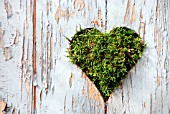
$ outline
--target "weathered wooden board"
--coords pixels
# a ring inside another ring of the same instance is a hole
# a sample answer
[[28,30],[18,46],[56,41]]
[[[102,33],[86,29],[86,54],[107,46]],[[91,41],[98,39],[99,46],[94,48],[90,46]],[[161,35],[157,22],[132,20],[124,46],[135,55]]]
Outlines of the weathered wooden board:
[[112,0],[108,0],[107,11],[108,9],[107,17],[108,23],[108,30],[110,30],[113,25],[118,26],[127,26],[137,31],[147,44],[147,48],[143,56],[134,69],[131,70],[127,79],[123,83],[122,88],[114,92],[109,102],[109,114],[166,114],[170,114],[170,71],[169,73],[170,67],[170,34],[169,36],[170,30],[170,19],[168,16],[170,13],[170,0],[159,0],[155,1],[143,0],[122,0],[118,1]]
[[[37,45],[38,52],[37,53],[37,70],[38,84],[42,84],[41,89],[38,89],[38,96],[43,97],[38,101],[37,108],[37,113],[44,113],[45,110],[47,114],[48,113],[62,113],[60,114],[83,113],[89,114],[92,113],[104,113],[102,108],[103,102],[98,98],[98,94],[93,96],[93,92],[95,89],[91,88],[91,82],[86,80],[82,74],[81,70],[80,70],[74,65],[68,62],[70,60],[66,57],[67,53],[67,49],[69,46],[68,42],[65,37],[71,38],[75,33],[76,29],[79,29],[80,24],[82,28],[87,27],[95,27],[91,22],[92,20],[100,18],[104,18],[105,14],[105,7],[103,7],[104,1],[79,0],[74,0],[70,1],[66,0],[58,1],[37,1],[37,27],[41,29],[37,29],[37,42],[39,42],[39,45]],[[94,99],[95,96],[97,100]]]
[[[10,114],[28,114],[32,113],[43,114],[104,114],[104,103],[98,91],[88,78],[82,72],[78,67],[70,63],[68,58],[66,57],[69,44],[65,37],[71,38],[79,28],[96,27],[103,32],[111,30],[113,26],[126,26],[136,30],[147,44],[147,48],[143,56],[135,67],[129,72],[128,76],[118,90],[114,91],[109,100],[107,108],[108,108],[107,114],[166,114],[170,113],[170,57],[170,15],[170,0],[164,0],[151,1],[147,0],[42,0],[1,0],[0,3],[0,65],[0,111],[6,112]],[[103,19],[104,26],[100,27],[90,22],[100,19]]]
[[0,11],[1,9],[0,18],[0,99],[7,103],[4,113],[7,112],[15,114],[15,113],[19,113],[23,114],[27,112],[27,113],[31,113],[32,101],[32,77],[32,38],[33,40],[32,35],[33,33],[32,28],[32,1],[28,1],[22,0],[23,1],[15,0],[17,1],[5,0],[1,0],[0,3]]

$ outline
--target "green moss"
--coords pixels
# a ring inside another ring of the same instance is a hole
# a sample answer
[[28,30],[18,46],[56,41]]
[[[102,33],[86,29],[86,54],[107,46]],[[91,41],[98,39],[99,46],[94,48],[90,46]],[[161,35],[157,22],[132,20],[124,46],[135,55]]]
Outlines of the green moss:
[[79,31],[73,36],[71,40],[69,40],[70,44],[68,57],[69,57],[71,62],[79,66],[86,74],[96,86],[100,92],[103,97],[105,102],[113,91],[114,90],[119,86],[122,81],[126,76],[128,72],[137,62],[137,60],[141,58],[143,50],[145,49],[146,45],[147,44],[144,44],[139,36],[135,31],[125,27],[116,27],[118,28],[114,28],[109,32],[111,33],[102,33],[98,30],[96,28],[92,28],[82,29]]

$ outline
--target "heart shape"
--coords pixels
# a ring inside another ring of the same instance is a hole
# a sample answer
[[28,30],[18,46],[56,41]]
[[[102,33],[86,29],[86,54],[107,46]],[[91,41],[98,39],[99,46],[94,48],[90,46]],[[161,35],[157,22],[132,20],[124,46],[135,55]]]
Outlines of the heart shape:
[[147,45],[143,43],[143,42],[140,37],[135,31],[130,29],[126,27],[116,27],[111,30],[110,33],[105,33],[105,34],[101,32],[95,28],[91,28],[81,29],[73,36],[71,40],[68,39],[70,43],[70,46],[68,50],[68,58],[69,56],[71,62],[79,66],[96,86],[100,92],[103,97],[104,101],[106,102],[112,92],[119,86],[122,81],[126,76],[128,72],[137,62],[137,60],[141,58],[143,51]]

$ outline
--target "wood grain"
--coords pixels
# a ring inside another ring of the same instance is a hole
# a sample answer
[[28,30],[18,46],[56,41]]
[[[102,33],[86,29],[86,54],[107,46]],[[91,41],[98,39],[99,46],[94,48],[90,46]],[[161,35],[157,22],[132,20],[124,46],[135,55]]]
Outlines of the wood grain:
[[[105,105],[100,94],[94,85],[78,67],[70,63],[68,58],[66,57],[69,44],[65,37],[71,38],[80,27],[85,28],[96,27],[103,32],[109,32],[113,26],[126,26],[133,29],[138,33],[139,33],[144,42],[147,42],[147,47],[142,57],[133,69],[129,73],[127,77],[123,82],[119,89],[113,92],[110,97],[107,105],[107,114],[170,114],[170,58],[170,14],[170,4],[169,0],[158,0],[154,1],[144,0],[62,0],[15,0],[15,2],[10,0],[1,0],[0,3],[0,65],[0,97],[6,104],[4,113],[15,114],[35,114],[33,113],[42,114],[104,114],[105,110]],[[35,9],[35,2],[36,4],[36,12]]]

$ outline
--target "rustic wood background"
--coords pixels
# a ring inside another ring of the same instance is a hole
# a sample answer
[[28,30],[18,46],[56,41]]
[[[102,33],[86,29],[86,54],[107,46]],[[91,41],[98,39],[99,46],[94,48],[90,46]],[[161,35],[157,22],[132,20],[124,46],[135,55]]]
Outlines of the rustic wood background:
[[[0,0],[0,114],[29,114],[33,113],[42,114],[104,114],[104,103],[98,91],[89,79],[82,72],[76,65],[71,64],[68,60],[66,51],[69,46],[69,42],[66,40],[65,36],[69,38],[75,34],[77,28],[95,27],[104,32],[110,31],[113,26],[126,26],[136,30],[147,44],[147,47],[142,57],[134,68],[129,73],[127,79],[124,80],[122,86],[114,92],[109,99],[107,106],[108,109],[107,114],[170,114],[170,0]],[[91,23],[91,21],[101,19],[102,19],[104,26],[102,27],[97,24]]]

